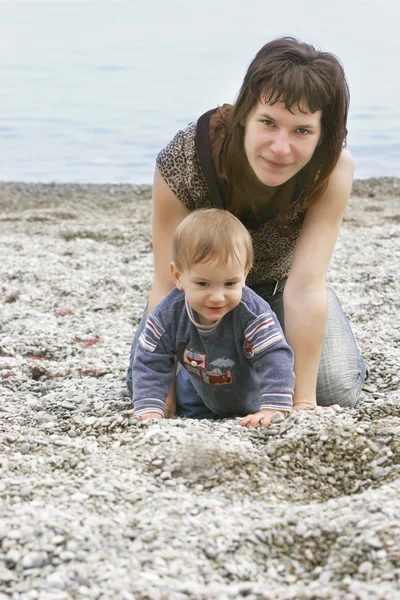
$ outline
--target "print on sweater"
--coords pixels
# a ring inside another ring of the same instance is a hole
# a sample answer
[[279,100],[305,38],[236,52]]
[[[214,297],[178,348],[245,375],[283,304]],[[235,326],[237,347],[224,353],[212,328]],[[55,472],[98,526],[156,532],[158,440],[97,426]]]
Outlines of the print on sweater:
[[203,382],[213,385],[224,385],[233,383],[233,374],[232,369],[228,369],[224,371],[218,367],[208,370],[202,374]]
[[228,385],[234,382],[233,372],[232,368],[235,363],[230,359],[226,357],[222,357],[214,360],[207,366],[207,354],[190,349],[185,349],[183,355],[183,362],[184,366],[188,372],[199,377],[203,382],[212,385]]
[[192,374],[196,375],[202,379],[202,372],[206,367],[207,361],[207,357],[205,353],[197,352],[197,351],[186,348],[183,354],[183,364],[187,371]]

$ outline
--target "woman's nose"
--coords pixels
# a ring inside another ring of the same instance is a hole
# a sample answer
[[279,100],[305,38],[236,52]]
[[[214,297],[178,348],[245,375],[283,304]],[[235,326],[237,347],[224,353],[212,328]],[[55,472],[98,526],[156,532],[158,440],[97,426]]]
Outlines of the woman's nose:
[[287,156],[290,152],[290,143],[287,135],[283,132],[277,134],[273,141],[271,145],[271,149],[275,155],[280,156]]

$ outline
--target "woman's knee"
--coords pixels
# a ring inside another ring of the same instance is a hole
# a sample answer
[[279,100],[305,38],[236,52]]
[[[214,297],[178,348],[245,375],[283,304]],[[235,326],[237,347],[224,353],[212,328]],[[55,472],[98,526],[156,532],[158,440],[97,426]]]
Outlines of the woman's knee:
[[317,404],[321,406],[327,406],[337,404],[344,408],[351,408],[356,405],[360,398],[363,384],[365,379],[366,371],[364,362],[361,358],[358,369],[351,371],[340,371],[336,373],[330,372],[327,378],[323,373],[319,375],[317,386]]
[[366,368],[355,339],[349,322],[343,311],[339,300],[332,287],[328,285],[328,311],[325,336],[322,348],[321,359],[318,375],[317,386],[317,403],[322,406],[337,404],[343,407],[353,407],[358,401],[360,397],[363,383],[366,375]]

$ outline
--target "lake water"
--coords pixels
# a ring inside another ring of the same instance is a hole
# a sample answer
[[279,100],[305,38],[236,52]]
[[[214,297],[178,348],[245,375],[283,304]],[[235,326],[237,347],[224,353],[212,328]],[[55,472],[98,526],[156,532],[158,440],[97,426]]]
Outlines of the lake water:
[[107,182],[151,183],[156,154],[177,130],[213,106],[234,100],[248,63],[265,42],[280,35],[294,35],[340,57],[345,67],[352,95],[348,143],[356,159],[356,177],[400,176],[400,80],[399,76],[400,38],[398,31],[400,4],[397,0],[336,0],[332,2],[317,0],[203,0],[199,2],[178,0],[0,0],[0,179],[4,181]]

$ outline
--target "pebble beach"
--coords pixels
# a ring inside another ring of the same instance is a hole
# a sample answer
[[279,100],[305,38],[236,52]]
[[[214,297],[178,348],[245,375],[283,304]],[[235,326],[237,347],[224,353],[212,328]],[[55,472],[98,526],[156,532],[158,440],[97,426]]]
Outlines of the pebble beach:
[[239,418],[216,421],[181,419],[140,422],[124,413],[131,408],[124,383],[131,341],[152,282],[151,186],[0,183],[0,600],[231,600],[400,600],[400,370],[400,179],[391,178],[356,180],[328,276],[340,298],[370,371],[359,405],[336,413],[320,408],[275,420],[269,429],[242,429]]

